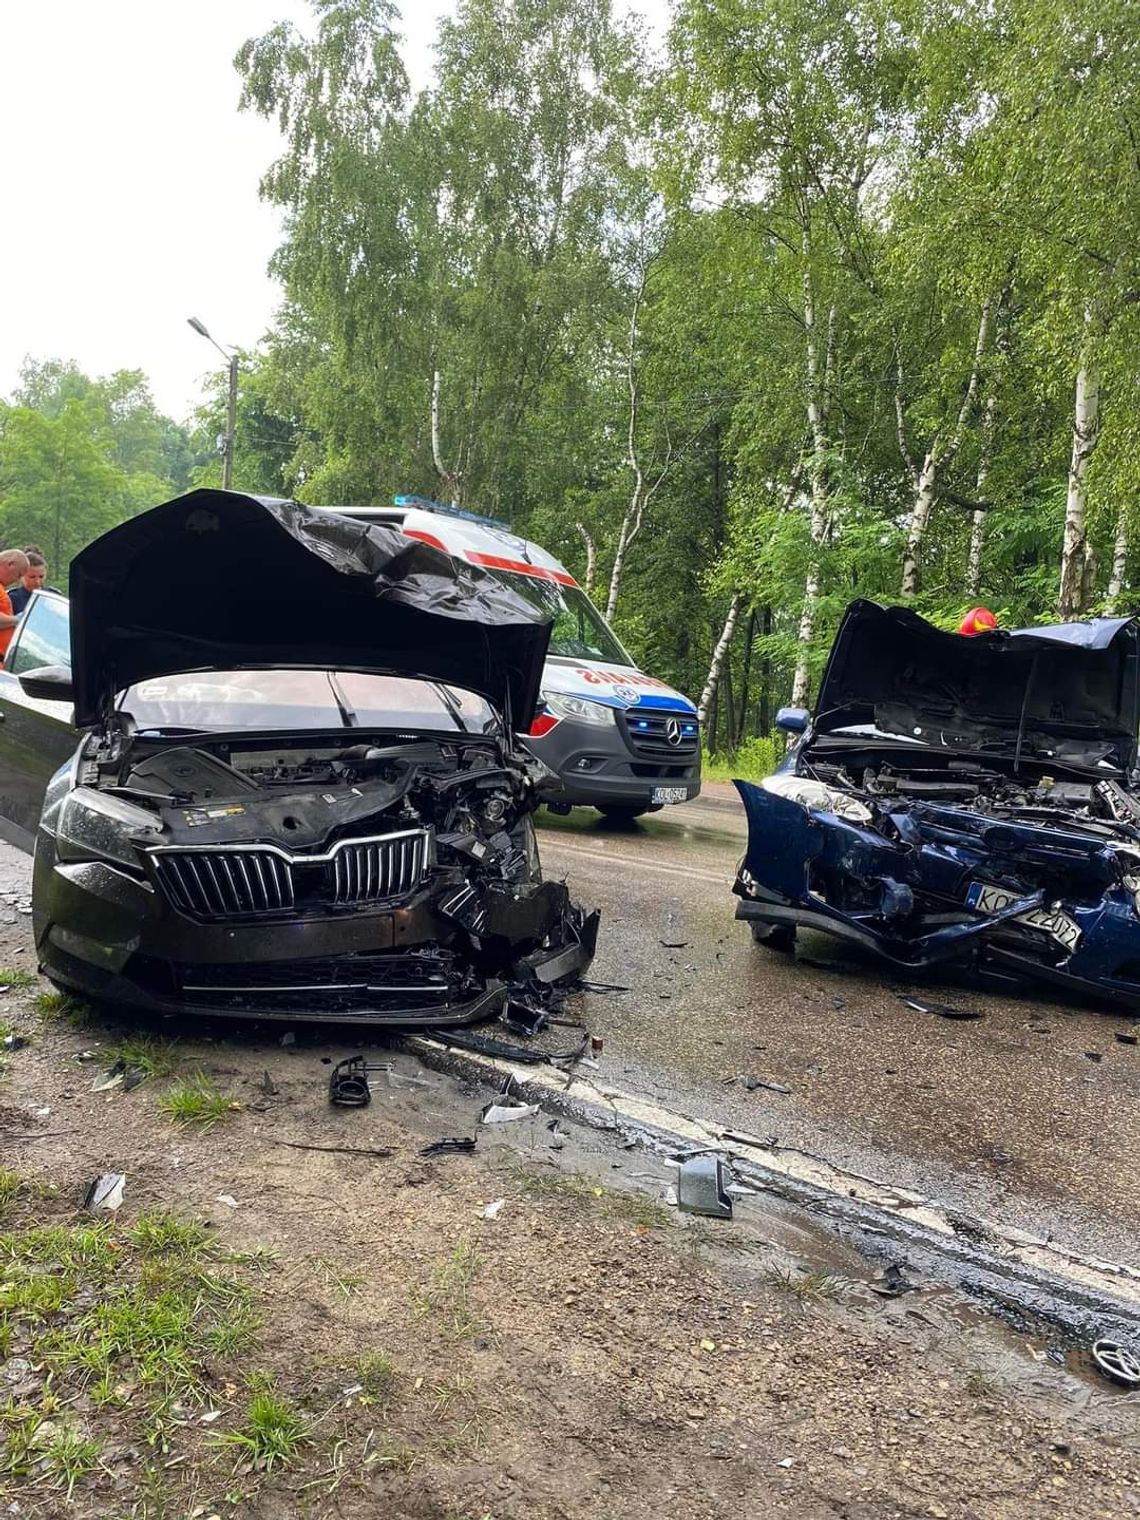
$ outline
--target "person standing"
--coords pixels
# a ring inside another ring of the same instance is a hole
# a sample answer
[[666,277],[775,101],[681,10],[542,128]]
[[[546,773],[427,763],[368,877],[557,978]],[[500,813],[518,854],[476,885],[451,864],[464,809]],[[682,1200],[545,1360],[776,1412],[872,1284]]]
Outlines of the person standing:
[[0,662],[2,664],[19,618],[13,611],[8,589],[17,584],[30,567],[28,557],[20,550],[11,549],[0,551]]
[[13,613],[18,617],[22,616],[33,592],[45,586],[47,569],[45,560],[41,552],[33,548],[28,548],[24,550],[28,563],[28,568],[8,593]]

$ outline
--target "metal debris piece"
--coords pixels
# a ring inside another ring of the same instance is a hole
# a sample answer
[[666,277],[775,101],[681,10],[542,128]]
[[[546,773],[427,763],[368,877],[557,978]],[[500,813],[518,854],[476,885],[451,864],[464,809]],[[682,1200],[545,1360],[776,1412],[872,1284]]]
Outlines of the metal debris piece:
[[583,991],[601,994],[615,993],[619,994],[628,992],[630,988],[626,985],[587,980],[579,978],[570,990],[574,992]]
[[4,1037],[2,1044],[4,1050],[11,1052],[18,1050],[27,1045],[27,1040],[25,1036],[14,1033],[11,1033]]
[[870,1284],[871,1290],[884,1297],[899,1297],[917,1288],[905,1275],[903,1263],[892,1262],[887,1265],[880,1280]]
[[549,1008],[535,1005],[516,997],[509,998],[500,1019],[512,1031],[531,1037],[541,1032],[550,1022],[552,1012]]
[[480,1123],[487,1124],[510,1122],[531,1117],[539,1113],[539,1106],[525,1103],[522,1099],[514,1098],[507,1094],[502,1094],[496,1099],[486,1105],[481,1112]]
[[447,1137],[431,1143],[421,1148],[419,1154],[423,1157],[431,1157],[449,1154],[470,1154],[476,1149],[477,1137]]
[[265,1069],[257,1084],[258,1090],[268,1096],[276,1096],[279,1092],[279,1088],[270,1075],[268,1069]]
[[1140,1036],[1135,1033],[1117,1031],[1115,1034],[1116,1041],[1127,1045],[1134,1046],[1140,1043]]
[[124,1061],[118,1060],[92,1085],[92,1092],[104,1092],[115,1088],[123,1084],[126,1066]]
[[675,949],[686,948],[689,942],[687,939],[683,940],[677,939],[667,939],[661,938],[659,941],[660,945],[665,948]]
[[681,1163],[677,1173],[677,1202],[680,1210],[716,1218],[731,1219],[733,1215],[733,1200],[728,1191],[729,1174],[721,1156],[705,1153],[689,1157]]
[[979,1010],[926,1001],[903,994],[900,999],[905,1005],[921,1013],[928,1013],[945,1019],[966,1021],[983,1019],[983,1015]]
[[368,1073],[391,1070],[389,1063],[368,1062],[362,1055],[346,1057],[334,1065],[329,1077],[329,1102],[335,1106],[363,1107],[371,1104],[371,1091],[368,1079]]
[[1140,1387],[1140,1356],[1131,1348],[1109,1338],[1101,1338],[1092,1346],[1092,1356],[1099,1370],[1111,1380],[1131,1388]]
[[87,1190],[83,1204],[84,1209],[91,1212],[102,1211],[116,1212],[123,1202],[126,1178],[125,1174],[107,1173],[99,1176],[92,1181]]

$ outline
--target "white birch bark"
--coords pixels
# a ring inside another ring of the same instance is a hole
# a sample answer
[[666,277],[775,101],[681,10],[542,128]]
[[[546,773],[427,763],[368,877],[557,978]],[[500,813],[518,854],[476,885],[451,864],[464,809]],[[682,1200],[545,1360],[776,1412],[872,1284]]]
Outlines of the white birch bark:
[[951,463],[961,447],[979,389],[982,362],[988,342],[993,302],[987,298],[981,309],[969,379],[952,432],[939,427],[926,451],[921,466],[917,465],[907,442],[901,390],[901,366],[899,376],[900,386],[895,398],[900,447],[912,480],[913,496],[903,560],[901,593],[904,598],[913,598],[920,588],[922,556],[925,537],[937,499],[939,470]]
[[742,593],[738,591],[732,594],[720,637],[714,650],[705,684],[698,705],[698,722],[703,727],[712,708],[722,675],[725,660],[736,628],[743,599]]
[[1086,312],[1085,339],[1075,385],[1071,459],[1068,477],[1058,602],[1059,615],[1063,621],[1079,616],[1084,608],[1089,552],[1086,523],[1088,466],[1098,440],[1099,426],[1099,382],[1091,350],[1092,313]]
[[595,540],[583,523],[579,522],[575,524],[577,532],[584,542],[587,557],[586,564],[584,589],[588,597],[592,598],[596,580],[596,570],[597,554]]
[[[972,518],[967,570],[967,593],[971,600],[979,594],[986,533],[986,510],[974,510]],[[976,478],[975,495],[977,501],[984,501],[987,488],[996,430],[996,394],[992,392],[987,399],[984,415],[982,445]]]
[[1111,613],[1115,612],[1124,588],[1130,542],[1128,511],[1126,505],[1122,504],[1118,514],[1112,563],[1107,591],[1107,610]]
[[814,634],[816,610],[820,588],[819,551],[828,534],[828,445],[827,410],[834,363],[836,309],[833,304],[829,310],[825,357],[821,375],[816,328],[816,317],[809,237],[804,235],[803,315],[805,338],[805,371],[807,415],[812,452],[810,471],[811,508],[809,561],[798,633],[798,643],[791,698],[792,706],[806,706],[808,697],[810,644]]
[[450,470],[445,466],[442,456],[440,428],[441,392],[441,375],[438,369],[433,372],[430,415],[432,456],[435,468],[452,506],[459,506],[461,477],[459,469]]

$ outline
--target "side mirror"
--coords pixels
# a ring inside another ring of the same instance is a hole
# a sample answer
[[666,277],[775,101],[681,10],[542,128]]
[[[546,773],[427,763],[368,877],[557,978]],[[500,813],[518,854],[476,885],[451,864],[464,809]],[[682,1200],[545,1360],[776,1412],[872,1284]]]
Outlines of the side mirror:
[[810,714],[806,709],[797,707],[783,707],[778,710],[775,721],[776,727],[788,733],[802,733],[806,731],[810,720]]
[[19,676],[18,680],[25,695],[34,700],[44,700],[70,703],[74,701],[71,669],[65,666],[46,666],[29,671]]

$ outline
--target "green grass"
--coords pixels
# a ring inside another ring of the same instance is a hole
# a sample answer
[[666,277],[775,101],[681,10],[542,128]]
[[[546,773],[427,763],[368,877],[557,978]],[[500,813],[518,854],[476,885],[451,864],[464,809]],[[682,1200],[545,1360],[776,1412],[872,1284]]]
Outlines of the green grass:
[[214,1444],[234,1452],[237,1468],[248,1466],[256,1470],[266,1472],[294,1461],[310,1438],[307,1424],[300,1412],[285,1400],[270,1391],[258,1391],[249,1401],[244,1422],[239,1428],[221,1435]]
[[35,985],[37,980],[35,975],[23,968],[7,967],[0,967],[0,988],[24,989]]
[[3,1223],[11,1212],[23,1186],[22,1180],[18,1174],[7,1168],[0,1167],[0,1223]]
[[478,1334],[484,1325],[472,1301],[472,1287],[481,1265],[481,1259],[468,1240],[460,1240],[451,1253],[437,1264],[429,1284],[424,1288],[412,1288],[411,1295],[413,1307],[419,1317],[431,1320],[453,1339],[469,1339]]
[[389,1356],[381,1352],[367,1352],[359,1357],[354,1368],[356,1379],[362,1386],[362,1394],[370,1403],[385,1404],[393,1395],[399,1376],[398,1368]]
[[702,752],[701,772],[703,781],[727,782],[739,777],[748,780],[759,780],[774,771],[784,752],[783,736],[778,734],[771,737],[749,738],[735,751]]
[[234,1106],[228,1098],[220,1092],[208,1076],[198,1072],[163,1094],[159,1100],[159,1107],[173,1123],[196,1126],[206,1132],[234,1112]]
[[146,1035],[134,1035],[108,1048],[106,1052],[106,1066],[111,1066],[120,1061],[129,1069],[135,1068],[141,1071],[149,1078],[165,1078],[175,1074],[179,1061],[179,1047],[173,1042]]
[[763,1274],[769,1285],[783,1292],[789,1293],[802,1304],[826,1301],[837,1301],[843,1298],[848,1286],[845,1279],[835,1274],[799,1271],[784,1267],[772,1266]]
[[[229,1257],[203,1223],[153,1211],[142,1215],[129,1227],[115,1220],[10,1228],[0,1231],[0,1357],[17,1345],[43,1384],[25,1403],[0,1403],[0,1488],[32,1494],[50,1485],[69,1496],[100,1463],[100,1447],[92,1432],[71,1422],[67,1412],[87,1400],[93,1416],[110,1408],[131,1425],[130,1441],[165,1455],[185,1423],[185,1407],[217,1396],[220,1365],[247,1355],[255,1344],[260,1320],[252,1288],[231,1274]],[[19,1178],[4,1185],[13,1197],[20,1190]],[[63,1412],[45,1426],[43,1421],[57,1409]]]
[[663,1229],[671,1227],[673,1218],[667,1205],[637,1192],[608,1189],[584,1174],[555,1170],[535,1170],[520,1165],[507,1167],[507,1171],[529,1196],[560,1198],[589,1204],[602,1218],[632,1224],[641,1229]]
[[90,1011],[82,1001],[60,991],[45,991],[37,995],[32,1004],[33,1011],[44,1021],[59,1021],[68,1023],[73,1027],[81,1027],[88,1022]]
[[341,1298],[348,1299],[358,1293],[367,1280],[365,1273],[345,1268],[330,1258],[317,1257],[314,1263],[318,1273],[327,1291],[334,1293]]

